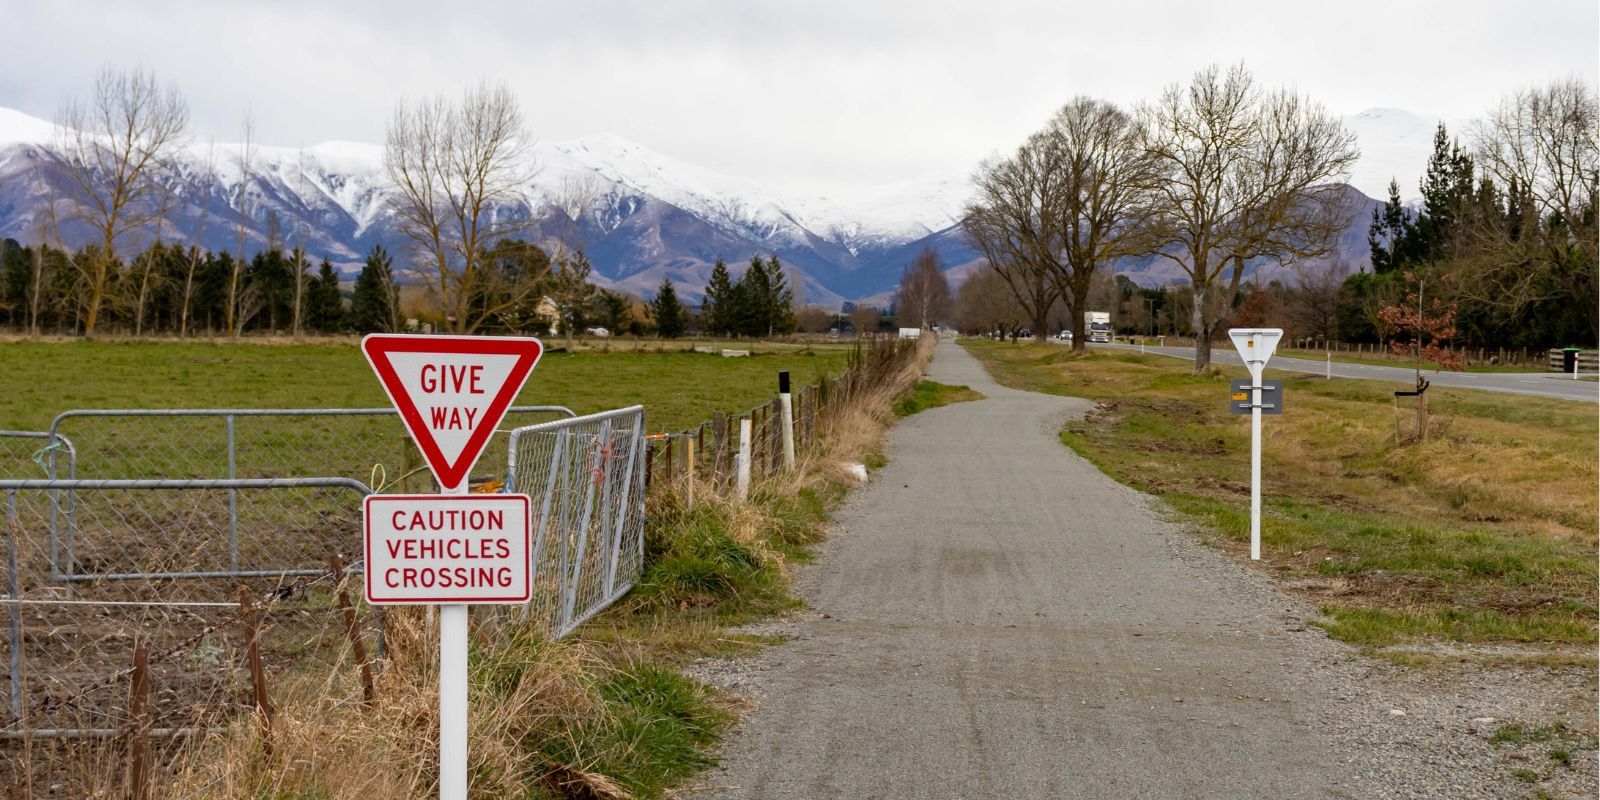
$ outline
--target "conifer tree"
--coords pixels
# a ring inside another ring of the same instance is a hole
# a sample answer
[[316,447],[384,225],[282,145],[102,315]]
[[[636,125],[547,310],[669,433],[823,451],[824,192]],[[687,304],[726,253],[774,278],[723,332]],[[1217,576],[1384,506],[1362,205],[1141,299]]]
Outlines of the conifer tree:
[[706,332],[715,335],[731,335],[734,331],[737,318],[735,290],[730,275],[722,258],[718,257],[715,262],[705,291],[702,306],[702,313]]
[[375,245],[355,283],[351,307],[351,322],[355,330],[360,333],[381,332],[395,332],[398,327],[398,307],[392,272],[392,260],[381,245]]
[[686,325],[684,310],[678,298],[674,287],[670,279],[664,279],[662,284],[651,303],[650,308],[660,336],[667,339],[677,338],[683,334]]
[[794,289],[789,284],[785,273],[776,255],[772,255],[769,259],[767,269],[770,285],[770,300],[768,304],[769,323],[768,334],[791,334],[795,330],[796,324],[794,312]]
[[338,331],[344,327],[344,311],[342,299],[339,289],[339,279],[328,260],[324,259],[320,266],[318,275],[312,282],[308,292],[308,306],[310,323],[313,329],[324,333]]
[[736,330],[742,335],[757,337],[770,334],[773,315],[772,281],[765,261],[758,256],[753,256],[749,267],[739,281],[736,293],[739,303]]

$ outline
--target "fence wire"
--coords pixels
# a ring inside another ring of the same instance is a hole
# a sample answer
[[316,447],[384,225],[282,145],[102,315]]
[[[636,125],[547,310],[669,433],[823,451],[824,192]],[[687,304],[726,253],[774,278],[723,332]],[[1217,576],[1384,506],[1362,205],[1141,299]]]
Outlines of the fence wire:
[[528,494],[532,501],[534,596],[521,613],[559,639],[629,590],[635,584],[643,564],[645,423],[642,405],[628,408],[516,429],[511,432],[508,490]]

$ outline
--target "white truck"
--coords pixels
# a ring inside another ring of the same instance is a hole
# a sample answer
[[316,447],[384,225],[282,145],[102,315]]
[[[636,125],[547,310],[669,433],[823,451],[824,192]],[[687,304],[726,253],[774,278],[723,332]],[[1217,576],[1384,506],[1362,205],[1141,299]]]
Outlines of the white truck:
[[1111,321],[1109,312],[1084,311],[1085,331],[1086,342],[1095,343],[1107,343],[1111,342],[1112,330]]

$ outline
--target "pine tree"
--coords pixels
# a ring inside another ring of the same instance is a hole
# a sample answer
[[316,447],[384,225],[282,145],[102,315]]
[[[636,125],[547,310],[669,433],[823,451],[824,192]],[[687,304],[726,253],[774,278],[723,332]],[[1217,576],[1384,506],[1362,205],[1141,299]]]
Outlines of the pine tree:
[[753,256],[750,265],[737,284],[736,296],[739,302],[737,314],[736,332],[742,335],[754,337],[769,335],[773,317],[772,281],[766,264],[759,256]]
[[736,292],[725,262],[719,256],[715,262],[707,285],[705,289],[702,310],[703,323],[707,333],[714,335],[730,335],[735,332],[736,320]]
[[396,294],[393,287],[392,260],[381,245],[375,245],[355,283],[351,306],[351,323],[356,331],[362,333],[395,331],[398,314]]
[[1383,275],[1394,272],[1407,266],[1414,256],[1417,236],[1411,213],[1404,206],[1400,198],[1397,180],[1391,180],[1389,187],[1389,198],[1386,204],[1374,209],[1368,236],[1371,263],[1375,274]]
[[1466,213],[1475,193],[1474,164],[1471,156],[1450,140],[1445,126],[1442,122],[1436,130],[1433,151],[1420,186],[1424,204],[1416,224],[1418,257],[1424,261],[1435,261],[1449,257],[1459,230],[1458,224]]
[[683,334],[686,325],[684,309],[680,303],[673,285],[670,279],[665,279],[650,304],[651,314],[655,321],[660,338],[669,339],[677,338]]
[[794,290],[789,284],[785,273],[777,257],[774,255],[769,258],[767,269],[770,285],[770,299],[768,303],[769,324],[768,333],[788,335],[794,332],[796,325],[794,310]]
[[341,330],[344,326],[344,311],[342,299],[339,289],[339,279],[330,262],[325,259],[321,263],[317,277],[312,282],[308,292],[308,314],[311,327],[317,331],[326,333]]

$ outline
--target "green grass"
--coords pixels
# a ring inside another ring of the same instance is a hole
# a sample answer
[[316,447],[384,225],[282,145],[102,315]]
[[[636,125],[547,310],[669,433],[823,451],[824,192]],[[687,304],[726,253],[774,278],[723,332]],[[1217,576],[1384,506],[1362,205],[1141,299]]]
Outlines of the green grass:
[[[1388,358],[1378,355],[1363,356],[1344,352],[1336,352],[1331,356],[1334,363],[1341,363],[1408,368],[1415,366],[1415,362],[1400,357]],[[1467,366],[1461,371],[1476,373],[1516,373],[1545,372],[1543,367],[1516,365],[1484,364],[1478,363]],[[1327,353],[1321,350],[1301,350],[1292,348],[1277,350],[1278,355],[1309,360],[1321,361],[1326,359]],[[1438,370],[1437,364],[1424,361],[1421,367],[1425,373]]]
[[[46,430],[56,412],[76,408],[255,408],[384,407],[388,401],[353,339],[346,343],[290,344],[167,342],[0,342],[0,370],[6,375],[6,391],[0,393],[0,429]],[[777,371],[789,370],[798,386],[842,370],[848,350],[838,346],[818,346],[737,359],[691,352],[546,352],[519,397],[518,405],[566,405],[581,414],[638,403],[646,403],[652,430],[678,430],[707,419],[712,412],[743,409],[777,393]]]
[[[1266,567],[1293,581],[1294,590],[1325,608],[1322,624],[1336,637],[1373,648],[1411,641],[1594,643],[1596,609],[1597,428],[1593,405],[1462,390],[1431,391],[1436,433],[1425,445],[1395,446],[1396,413],[1391,386],[1374,382],[1275,374],[1286,386],[1286,412],[1263,420],[1263,545]],[[1227,414],[1224,399],[1229,377],[1243,377],[1243,369],[1219,369],[1197,376],[1187,364],[1156,356],[1106,352],[1077,356],[1055,347],[977,342],[966,345],[1007,386],[1101,400],[1095,415],[1064,428],[1061,440],[1117,480],[1160,496],[1225,549],[1242,554],[1248,538],[1249,430],[1246,418]],[[1402,408],[1399,421],[1409,426],[1414,415]]]
[[951,385],[925,380],[920,382],[896,401],[894,411],[897,416],[904,417],[929,409],[954,403],[978,400],[983,399],[983,394],[964,385]]

